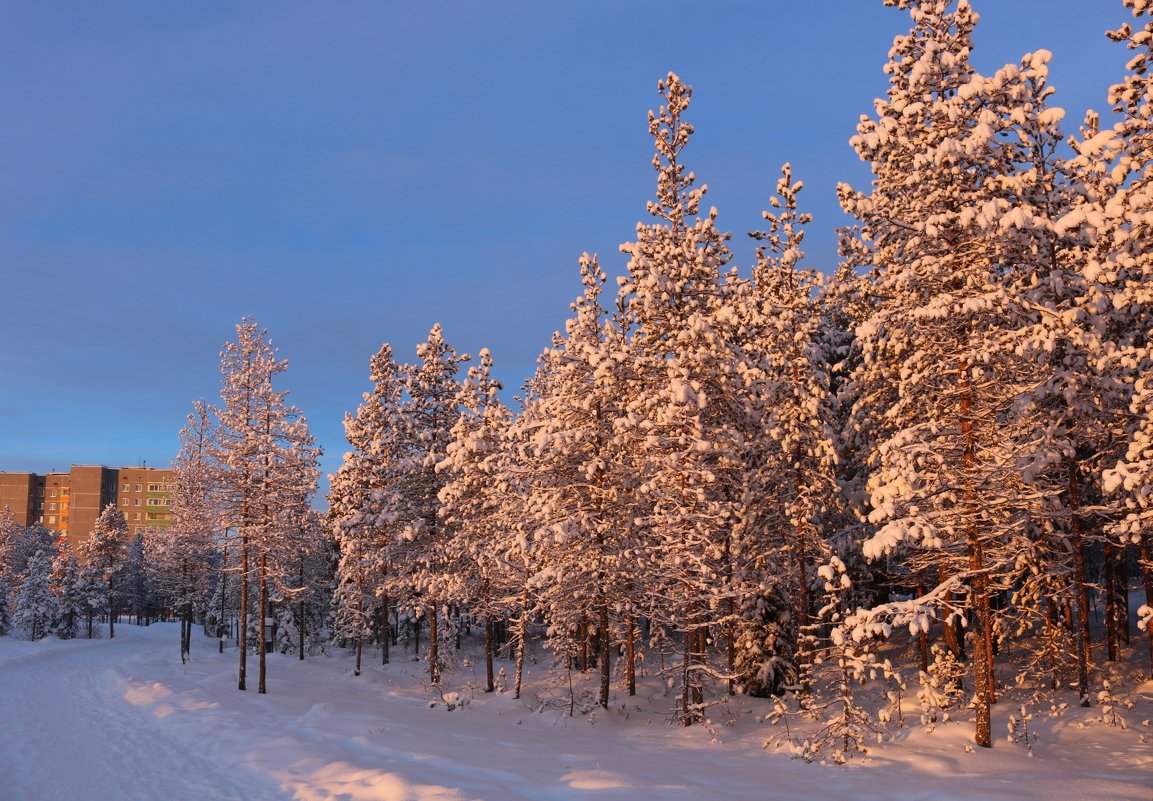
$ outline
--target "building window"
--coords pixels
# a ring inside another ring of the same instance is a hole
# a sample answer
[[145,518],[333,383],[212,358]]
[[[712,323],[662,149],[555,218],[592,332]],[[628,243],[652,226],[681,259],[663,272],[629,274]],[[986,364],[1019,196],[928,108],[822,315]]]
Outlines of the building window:
[[55,524],[56,522],[56,516],[54,515],[49,515],[46,521],[50,524]]
[[148,484],[148,492],[161,492],[161,485],[156,483]]
[[141,499],[139,498],[135,498],[134,501],[134,505],[136,506],[140,506],[141,504]]
[[168,498],[150,498],[146,501],[148,506],[168,506]]
[[64,497],[68,497],[70,492],[69,488],[64,488],[62,489],[61,490],[61,496]]
[[57,509],[57,503],[55,502],[50,502],[49,505],[49,510],[52,511],[56,511]]
[[141,490],[141,484],[136,484],[135,487],[135,492],[140,492]]
[[57,497],[57,490],[54,488],[49,491],[49,496],[52,497]]
[[141,518],[141,514],[140,512],[136,512],[135,514],[134,512],[134,519],[136,520],[140,520]]

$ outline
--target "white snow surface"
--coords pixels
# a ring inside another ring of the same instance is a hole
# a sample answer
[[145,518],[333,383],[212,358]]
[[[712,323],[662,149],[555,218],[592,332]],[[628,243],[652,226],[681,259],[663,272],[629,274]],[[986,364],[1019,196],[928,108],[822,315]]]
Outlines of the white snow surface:
[[[268,695],[255,693],[255,659],[250,661],[249,692],[236,690],[237,653],[233,647],[220,656],[214,640],[195,637],[191,664],[179,664],[177,625],[118,626],[116,639],[30,642],[0,637],[0,797],[6,801],[269,800],[418,801],[607,799],[757,799],[761,801],[823,801],[827,799],[1108,801],[1153,798],[1153,745],[1140,742],[1141,721],[1153,713],[1153,683],[1140,684],[1127,731],[1092,722],[1100,711],[1075,709],[1031,724],[1040,735],[1030,759],[1023,745],[999,739],[994,750],[968,750],[970,722],[944,724],[931,733],[919,727],[898,729],[894,739],[841,767],[806,763],[761,746],[778,729],[756,721],[769,707],[757,699],[739,698],[727,711],[733,723],[686,729],[669,725],[666,711],[674,699],[662,695],[656,682],[644,684],[651,697],[615,695],[610,711],[576,718],[541,700],[562,697],[547,681],[543,665],[533,665],[524,702],[506,693],[482,694],[472,668],[460,666],[443,688],[467,703],[451,710],[419,680],[422,665],[405,656],[389,667],[371,666],[356,678],[344,653],[298,661],[290,656],[270,655]],[[1003,734],[1011,709],[994,708],[995,731]]]

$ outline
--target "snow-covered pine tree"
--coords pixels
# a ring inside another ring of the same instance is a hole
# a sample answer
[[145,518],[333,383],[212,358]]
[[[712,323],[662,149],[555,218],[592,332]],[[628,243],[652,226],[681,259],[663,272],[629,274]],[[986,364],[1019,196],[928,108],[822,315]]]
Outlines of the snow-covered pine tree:
[[115,637],[115,621],[122,592],[122,582],[128,547],[128,525],[124,514],[110,503],[100,514],[89,537],[81,542],[77,548],[78,556],[85,563],[84,570],[85,578],[99,586],[102,592],[101,611],[108,615],[110,639]]
[[656,620],[676,630],[682,642],[680,719],[687,725],[702,718],[705,678],[718,672],[707,666],[706,629],[720,630],[731,637],[739,623],[735,600],[743,595],[739,585],[745,578],[734,564],[733,521],[748,500],[743,483],[747,468],[741,425],[747,413],[745,390],[749,362],[741,351],[738,280],[725,280],[722,271],[729,260],[728,235],[717,229],[715,208],[698,217],[705,186],[695,187],[695,176],[686,170],[681,158],[694,128],[682,118],[689,105],[692,90],[672,72],[657,85],[666,103],[648,117],[656,151],[653,161],[658,176],[656,200],[647,205],[656,222],[637,225],[637,239],[620,247],[630,257],[619,300],[639,392],[626,401],[626,449],[644,455],[638,470],[638,503],[645,510],[633,519],[646,533],[646,605]]
[[217,542],[220,516],[215,489],[218,473],[212,450],[214,433],[210,408],[204,401],[196,401],[179,434],[181,448],[173,464],[175,476],[169,508],[172,519],[171,526],[153,531],[145,543],[147,568],[153,585],[164,601],[177,611],[181,620],[180,648],[182,663],[188,663],[194,615],[204,612],[217,577],[219,566]]
[[570,306],[574,314],[566,323],[564,334],[554,334],[554,347],[542,354],[532,397],[522,421],[527,441],[524,481],[525,504],[535,530],[532,586],[550,625],[550,646],[567,661],[585,670],[595,661],[599,671],[598,703],[607,709],[611,677],[611,645],[625,645],[624,677],[629,691],[634,693],[635,627],[639,572],[627,554],[637,545],[629,516],[631,479],[630,461],[615,427],[626,415],[628,358],[619,327],[610,322],[600,300],[606,278],[595,257],[585,253],[579,262],[584,293]]
[[1110,38],[1133,51],[1124,80],[1110,89],[1109,100],[1122,118],[1114,127],[1082,145],[1080,154],[1087,159],[1099,159],[1108,164],[1112,187],[1084,220],[1104,241],[1098,249],[1103,255],[1089,264],[1086,277],[1107,301],[1101,305],[1102,316],[1107,316],[1115,349],[1109,361],[1131,381],[1134,394],[1131,402],[1126,454],[1106,474],[1107,489],[1119,496],[1125,512],[1112,528],[1115,535],[1137,546],[1146,597],[1139,623],[1148,634],[1149,674],[1153,678],[1153,460],[1153,342],[1153,223],[1149,199],[1153,189],[1153,6],[1146,0],[1124,0],[1136,21],[1109,33]]
[[1107,543],[1101,534],[1108,511],[1102,506],[1101,467],[1118,459],[1125,406],[1129,394],[1115,371],[1101,369],[1100,356],[1109,350],[1094,298],[1085,279],[1084,267],[1094,256],[1095,244],[1088,232],[1074,233],[1062,221],[1070,209],[1090,204],[1098,184],[1092,168],[1068,163],[1062,156],[1061,109],[1047,105],[1053,89],[1047,82],[1049,52],[1027,54],[1018,67],[1008,66],[999,71],[1001,100],[1011,121],[1005,131],[1013,149],[1007,150],[1009,167],[998,179],[1002,196],[995,201],[1000,218],[1002,271],[1025,312],[1014,348],[1030,366],[1034,385],[1022,396],[1014,414],[1020,418],[1025,437],[1021,468],[1041,503],[1029,526],[1028,549],[1018,555],[1013,608],[1019,626],[1041,630],[1049,625],[1051,607],[1067,605],[1076,612],[1071,659],[1076,665],[1082,704],[1089,704],[1090,641],[1089,562]]
[[15,520],[10,508],[6,506],[0,509],[0,636],[8,635],[11,627],[11,612],[10,603],[16,588],[18,574],[15,569],[16,556],[22,528]]
[[335,544],[325,528],[318,513],[311,511],[304,515],[298,535],[295,539],[295,554],[286,553],[286,561],[281,568],[282,579],[276,593],[280,606],[276,636],[275,650],[286,654],[295,653],[300,661],[323,646],[322,636],[327,613],[332,604],[335,557]]
[[288,567],[300,544],[318,475],[317,462],[319,451],[298,408],[287,404],[287,392],[273,387],[273,379],[287,369],[287,360],[280,360],[263,330],[249,316],[236,326],[237,341],[227,343],[221,355],[222,390],[212,457],[220,467],[219,485],[224,525],[232,534],[239,552],[240,596],[240,660],[238,690],[246,689],[247,648],[250,580],[255,576],[257,584],[258,693],[266,693],[266,622],[271,590],[291,588]]
[[138,530],[130,539],[126,550],[122,578],[122,603],[138,626],[147,617],[151,616],[153,609],[153,593],[147,569],[144,534]]
[[436,465],[443,461],[459,411],[456,404],[460,385],[456,377],[460,364],[470,358],[457,353],[444,339],[441,325],[435,324],[426,341],[417,346],[418,364],[414,364],[403,377],[405,397],[398,410],[396,419],[401,441],[396,469],[389,485],[381,488],[382,513],[399,527],[388,581],[389,595],[415,615],[418,629],[420,615],[427,615],[429,626],[429,676],[432,684],[439,683],[442,666],[441,637],[447,634],[440,625],[441,606],[448,602],[450,578],[446,569],[448,562],[445,546],[449,538],[449,528],[438,518],[439,494],[447,479],[436,472]]
[[877,470],[870,483],[873,509],[869,519],[881,528],[867,543],[867,553],[876,559],[902,546],[914,571],[934,575],[935,587],[911,602],[885,604],[867,619],[916,624],[938,604],[950,608],[955,592],[963,592],[971,608],[977,744],[991,747],[990,707],[995,697],[990,597],[1005,585],[1020,550],[1024,523],[1039,498],[1018,469],[1028,424],[1012,414],[1016,400],[1035,380],[1033,365],[1014,351],[1026,312],[1006,273],[1006,230],[1020,213],[1006,207],[1001,177],[1012,172],[1018,149],[1003,132],[1012,134],[1019,70],[1005,69],[990,77],[979,76],[969,62],[977,15],[965,0],[885,0],[909,12],[913,25],[908,35],[896,37],[886,69],[890,84],[886,99],[876,101],[876,119],[862,118],[852,144],[873,169],[872,191],[867,194],[840,187],[842,206],[862,222],[862,233],[876,254],[878,309],[859,330],[864,360],[861,376],[875,396],[885,384],[896,384],[895,404],[873,411],[884,415],[892,433],[877,447]]
[[81,592],[81,584],[80,567],[75,555],[70,549],[62,549],[53,560],[50,579],[51,588],[58,605],[58,621],[55,634],[62,639],[71,639],[78,636],[80,621],[84,613],[84,599]]
[[13,625],[22,631],[29,640],[35,641],[41,639],[49,634],[58,617],[59,610],[56,598],[52,593],[51,584],[52,556],[44,551],[37,551],[29,561],[19,589],[14,600]]
[[508,532],[500,515],[501,489],[497,479],[504,465],[502,448],[512,415],[497,395],[503,386],[492,376],[493,361],[489,350],[482,349],[462,384],[458,401],[460,415],[452,431],[452,439],[437,470],[447,481],[439,493],[441,519],[451,532],[445,555],[450,562],[448,596],[454,606],[480,618],[484,631],[485,659],[485,692],[495,691],[493,621],[507,610],[506,599],[517,590],[514,574],[504,568],[500,544]]
[[829,383],[820,346],[821,316],[818,295],[822,282],[820,273],[802,266],[805,226],[812,217],[799,211],[797,197],[803,183],[793,180],[790,164],[785,165],[770,203],[774,210],[762,212],[768,229],[750,234],[759,243],[752,284],[754,341],[750,347],[759,366],[757,423],[764,433],[761,437],[750,431],[749,438],[761,473],[757,507],[760,511],[757,528],[764,532],[764,541],[745,547],[765,546],[772,554],[771,574],[784,584],[784,596],[792,599],[791,624],[802,703],[809,691],[816,619],[811,589],[817,567],[827,561],[828,547],[822,535],[837,505],[836,454],[828,421]]
[[405,369],[393,360],[391,346],[386,343],[370,360],[371,393],[365,393],[355,415],[346,415],[344,425],[346,437],[352,449],[345,454],[342,465],[331,480],[329,497],[333,534],[339,553],[331,628],[333,641],[353,643],[356,653],[355,676],[360,674],[364,643],[375,634],[381,643],[383,663],[389,663],[390,627],[390,599],[386,582],[395,527],[384,503],[402,451],[397,415],[403,391],[402,376]]

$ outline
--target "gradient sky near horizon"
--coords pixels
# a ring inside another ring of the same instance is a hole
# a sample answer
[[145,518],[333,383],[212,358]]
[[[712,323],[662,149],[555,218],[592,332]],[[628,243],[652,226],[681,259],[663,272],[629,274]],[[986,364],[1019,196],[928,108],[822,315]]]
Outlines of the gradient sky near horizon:
[[[893,36],[908,29],[908,16],[875,0],[700,2],[622,0],[477,2],[201,3],[104,2],[26,3],[0,1],[0,432],[0,470],[46,472],[80,464],[167,466],[178,448],[177,433],[194,400],[219,396],[219,351],[243,316],[254,315],[290,364],[283,381],[326,452],[322,470],[333,472],[346,448],[341,421],[368,387],[368,358],[387,340],[405,360],[437,321],[460,352],[489,347],[507,387],[523,382],[579,291],[578,257],[596,251],[609,275],[624,272],[619,244],[631,239],[656,186],[645,113],[659,104],[656,82],[672,69],[695,89],[689,117],[698,131],[685,156],[734,239],[735,263],[748,266],[753,253],[743,234],[757,227],[783,161],[807,184],[800,203],[815,215],[807,240],[810,263],[830,272],[836,265],[834,228],[845,223],[833,194],[838,180],[866,187],[869,175],[846,142],[887,84],[881,69]],[[973,0],[981,16],[973,62],[985,73],[1041,47],[1052,51],[1051,80],[1071,134],[1089,107],[1107,113],[1106,89],[1122,78],[1127,53],[1103,34],[1131,18],[1119,0]]]

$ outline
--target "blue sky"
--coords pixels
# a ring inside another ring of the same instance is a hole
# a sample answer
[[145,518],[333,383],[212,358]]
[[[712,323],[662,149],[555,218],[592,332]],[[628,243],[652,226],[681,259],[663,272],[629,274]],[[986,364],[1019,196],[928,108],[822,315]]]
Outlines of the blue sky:
[[[340,422],[367,387],[368,358],[386,340],[406,359],[436,321],[461,352],[489,347],[508,387],[523,382],[580,288],[576,262],[583,251],[597,252],[610,275],[625,269],[618,245],[631,238],[655,186],[645,114],[659,103],[656,81],[672,69],[695,88],[690,117],[698,130],[686,157],[734,238],[738,264],[752,260],[743,233],[756,227],[783,161],[807,184],[801,202],[816,216],[807,241],[811,263],[829,271],[836,265],[834,227],[844,223],[833,194],[838,180],[865,186],[868,175],[847,143],[858,118],[886,88],[881,68],[893,36],[908,29],[907,15],[873,0],[700,2],[511,2],[157,3],[0,3],[0,470],[45,472],[78,463],[166,465],[175,454],[178,431],[194,399],[218,396],[218,353],[243,315],[254,314],[290,363],[284,381],[326,451],[323,469],[333,471],[345,449]],[[982,18],[973,61],[986,72],[1042,46],[1055,53],[1050,77],[1072,133],[1087,107],[1107,111],[1106,92],[1122,75],[1127,53],[1103,35],[1130,17],[1119,0],[974,0]]]

